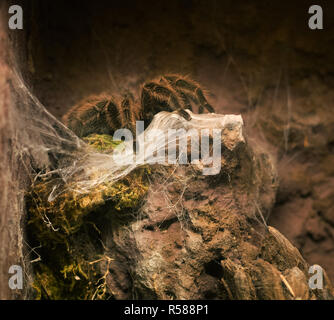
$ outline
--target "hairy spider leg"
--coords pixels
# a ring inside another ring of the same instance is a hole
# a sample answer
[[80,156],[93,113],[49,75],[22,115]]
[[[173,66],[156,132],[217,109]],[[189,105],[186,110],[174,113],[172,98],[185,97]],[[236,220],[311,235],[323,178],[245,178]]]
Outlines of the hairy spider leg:
[[123,111],[123,107],[121,102],[113,99],[108,102],[108,103],[106,107],[106,119],[109,126],[112,130],[114,133],[117,129],[121,129],[126,123],[126,118]]
[[201,89],[199,84],[194,81],[190,79],[186,79],[182,77],[179,77],[175,75],[170,75],[172,76],[168,76],[171,80],[173,85],[178,88],[184,90],[188,92],[193,92],[196,96],[199,102],[200,107],[199,108],[199,113],[203,113],[205,109],[211,113],[215,112],[213,107],[210,105],[205,97],[203,90]]
[[178,97],[178,93],[169,85],[164,85],[160,83],[156,82],[151,82],[144,85],[142,93],[142,105],[144,109],[144,112],[149,114],[149,116],[153,118],[154,114],[158,112],[163,110],[174,111],[178,111],[185,119],[190,120],[191,118],[189,114],[181,107]]
[[188,95],[183,91],[173,85],[173,80],[172,80],[167,76],[163,76],[160,80],[160,82],[172,87],[176,92],[177,93],[179,98],[182,103],[183,109],[188,109],[192,111],[193,111],[193,109],[191,103],[192,102],[196,104],[198,104],[198,102],[195,96],[193,95]]
[[135,107],[135,103],[134,98],[132,94],[127,93],[123,95],[124,97],[121,104],[124,115],[126,126],[132,133],[136,133],[136,120]]
[[63,120],[68,127],[75,132],[78,136],[82,137],[90,134],[96,132],[100,132],[100,131],[104,133],[107,129],[99,124],[104,122],[105,115],[104,114],[104,108],[107,103],[106,99],[100,101],[101,97],[95,97],[83,101],[79,104],[71,109],[68,113],[64,115]]

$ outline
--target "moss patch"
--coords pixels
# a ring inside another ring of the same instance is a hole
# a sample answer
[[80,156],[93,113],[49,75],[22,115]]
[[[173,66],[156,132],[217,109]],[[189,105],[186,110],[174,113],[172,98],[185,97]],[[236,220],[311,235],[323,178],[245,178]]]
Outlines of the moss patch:
[[96,134],[92,134],[82,139],[87,143],[97,150],[103,152],[107,152],[112,151],[112,149],[119,145],[122,142],[117,141],[114,141],[112,136],[105,134],[100,134],[102,135]]
[[[35,251],[38,255],[37,259],[33,266],[34,273],[33,294],[36,299],[100,299],[113,298],[106,294],[105,285],[105,279],[98,268],[96,262],[103,260],[110,261],[109,257],[105,256],[101,235],[101,229],[106,225],[112,224],[114,228],[126,222],[127,218],[133,214],[140,206],[148,190],[148,169],[143,167],[134,171],[126,177],[114,183],[103,183],[87,194],[80,194],[70,191],[63,193],[50,203],[47,199],[50,192],[49,180],[40,178],[26,195],[27,217],[27,238],[31,247],[36,247]],[[109,152],[115,145],[110,136],[104,135],[93,135],[85,139],[87,143],[100,151]]]

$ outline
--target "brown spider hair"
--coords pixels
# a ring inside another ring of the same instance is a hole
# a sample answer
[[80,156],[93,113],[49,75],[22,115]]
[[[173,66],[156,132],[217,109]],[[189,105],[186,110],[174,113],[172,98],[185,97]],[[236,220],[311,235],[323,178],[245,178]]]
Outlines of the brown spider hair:
[[124,128],[129,128],[133,133],[135,129],[137,109],[132,95],[128,91],[121,96],[113,96],[106,94],[96,95],[90,96],[80,102],[69,110],[62,118],[63,122],[75,133],[80,137],[84,137],[94,133],[99,134],[107,134],[112,135],[117,129]]
[[72,108],[63,116],[63,122],[80,137],[84,137],[93,133],[112,135],[117,129],[124,128],[130,129],[134,134],[136,125],[136,120],[144,120],[146,128],[156,113],[166,110],[171,112],[176,111],[187,120],[191,119],[191,115],[184,110],[188,109],[195,112],[194,107],[198,107],[198,113],[203,113],[205,110],[209,112],[214,112],[213,108],[207,101],[205,92],[198,83],[188,77],[184,76],[171,74],[160,77],[158,79],[145,83],[142,88],[141,99],[141,104],[137,103],[133,95],[128,90],[120,96],[103,94],[96,96],[90,96]]
[[141,102],[144,119],[150,122],[155,114],[160,111],[166,110],[169,111],[178,111],[185,119],[190,120],[190,115],[184,110],[188,109],[194,111],[195,105],[198,109],[198,113],[202,113],[206,110],[209,112],[214,112],[213,108],[207,101],[205,92],[197,82],[189,78],[189,77],[176,74],[169,74],[171,75],[166,75],[144,84],[142,89]]

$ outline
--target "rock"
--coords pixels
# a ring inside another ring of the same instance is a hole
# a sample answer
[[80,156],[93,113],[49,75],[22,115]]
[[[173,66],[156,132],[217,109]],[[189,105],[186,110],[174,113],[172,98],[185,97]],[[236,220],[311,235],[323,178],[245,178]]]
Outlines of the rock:
[[[222,140],[222,170],[217,176],[204,176],[192,165],[173,167],[154,166],[151,182],[145,203],[133,219],[125,226],[104,235],[107,253],[113,260],[110,265],[107,286],[116,299],[131,298],[152,299],[309,299],[333,297],[333,290],[328,282],[321,296],[314,293],[308,288],[308,265],[294,246],[276,229],[265,224],[263,218],[273,205],[277,186],[276,175],[273,164],[269,155],[246,142],[242,139],[232,150],[226,148]],[[120,286],[118,279],[128,279],[126,288]],[[129,251],[137,253],[129,256]]]

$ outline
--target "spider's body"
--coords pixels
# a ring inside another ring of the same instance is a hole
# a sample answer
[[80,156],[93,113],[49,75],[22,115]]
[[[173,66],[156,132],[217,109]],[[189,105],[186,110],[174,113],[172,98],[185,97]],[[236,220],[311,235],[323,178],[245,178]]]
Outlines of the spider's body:
[[194,111],[195,105],[198,109],[198,113],[203,113],[205,109],[210,112],[214,112],[212,106],[207,102],[204,92],[196,82],[186,77],[177,75],[167,75],[155,80],[143,84],[140,104],[135,102],[134,98],[129,92],[120,97],[112,96],[108,95],[92,96],[84,100],[72,108],[64,115],[63,120],[66,125],[80,137],[83,137],[93,133],[112,135],[117,129],[125,128],[130,129],[134,134],[136,120],[145,120],[145,127],[151,122],[155,114],[161,111],[176,111],[186,119],[190,121],[190,115],[184,110],[188,109]]

